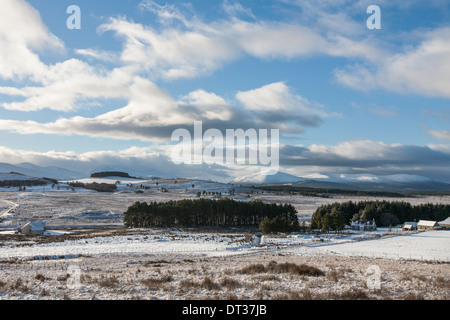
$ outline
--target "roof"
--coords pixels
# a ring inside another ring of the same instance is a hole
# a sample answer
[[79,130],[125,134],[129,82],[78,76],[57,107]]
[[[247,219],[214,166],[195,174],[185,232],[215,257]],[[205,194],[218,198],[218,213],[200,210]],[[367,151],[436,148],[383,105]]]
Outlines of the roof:
[[417,226],[418,223],[416,222],[406,222],[405,221],[404,226],[410,225],[411,226],[415,226],[413,227]]
[[444,220],[439,222],[439,225],[450,225],[450,216]]
[[375,223],[375,221],[362,221],[356,220],[358,221],[352,221],[352,225],[374,225]]
[[437,223],[437,221],[421,220],[418,222],[418,226],[429,226],[431,227],[436,225]]
[[45,229],[45,223],[43,222],[29,222],[22,227],[22,228],[26,227],[28,225],[30,226],[32,230],[39,231],[44,231]]

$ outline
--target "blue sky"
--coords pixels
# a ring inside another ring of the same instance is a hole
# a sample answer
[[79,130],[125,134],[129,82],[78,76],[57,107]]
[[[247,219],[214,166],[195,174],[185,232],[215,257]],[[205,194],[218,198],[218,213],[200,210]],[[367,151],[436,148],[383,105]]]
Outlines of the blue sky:
[[[194,121],[203,121],[204,127],[221,129],[280,129],[280,170],[302,177],[345,175],[364,179],[375,176],[404,175],[450,182],[450,4],[446,1],[349,1],[345,0],[299,1],[166,1],[138,0],[98,1],[4,0],[0,17],[0,162],[16,163],[31,162],[40,165],[53,165],[88,172],[102,166],[127,168],[176,176],[196,175],[213,178],[251,173],[258,169],[252,166],[235,167],[174,165],[170,163],[171,133],[175,128],[191,128]],[[367,6],[377,4],[381,10],[381,29],[370,30],[366,26]],[[81,29],[68,30],[66,8],[74,3],[81,10]]]

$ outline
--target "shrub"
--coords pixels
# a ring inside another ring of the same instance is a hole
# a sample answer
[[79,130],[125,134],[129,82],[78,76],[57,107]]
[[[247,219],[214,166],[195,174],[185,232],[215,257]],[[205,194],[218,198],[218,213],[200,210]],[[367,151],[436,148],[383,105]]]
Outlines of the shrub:
[[363,290],[359,289],[351,289],[346,291],[345,291],[340,295],[340,299],[345,300],[363,300],[368,299],[368,297],[366,293]]
[[84,187],[87,189],[94,190],[100,192],[112,192],[116,191],[117,187],[116,184],[98,183],[94,182],[89,184],[88,184]]
[[37,274],[35,277],[36,280],[38,280],[42,282],[46,280],[46,277],[41,274]]
[[239,281],[236,280],[231,278],[226,277],[221,280],[220,283],[223,287],[225,287],[229,289],[234,289],[239,287],[240,285]]
[[97,284],[103,287],[113,287],[117,285],[118,284],[118,280],[117,278],[113,276],[114,277],[108,277],[104,278],[104,277],[101,278],[96,281]]
[[215,283],[210,277],[205,277],[202,282],[201,285],[203,287],[207,289],[208,290],[219,290],[220,288],[219,284]]
[[168,275],[165,275],[160,278],[151,278],[140,281],[145,285],[146,285],[148,289],[157,289],[166,283],[172,281],[172,276]]
[[242,268],[239,272],[239,273],[244,274],[249,274],[262,273],[266,272],[266,270],[263,264],[253,264]]
[[315,267],[303,264],[299,265],[292,263],[287,262],[285,263],[278,264],[274,261],[270,261],[266,267],[262,264],[253,264],[245,267],[238,271],[239,273],[244,274],[267,273],[288,273],[296,275],[319,276],[323,276],[324,272]]

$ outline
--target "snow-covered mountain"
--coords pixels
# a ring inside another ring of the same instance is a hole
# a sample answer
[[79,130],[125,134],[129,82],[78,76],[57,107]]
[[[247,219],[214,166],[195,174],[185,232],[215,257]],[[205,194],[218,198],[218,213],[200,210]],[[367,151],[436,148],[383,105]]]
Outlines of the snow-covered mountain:
[[[355,174],[332,174],[321,172],[311,173],[301,176],[297,176],[280,171],[275,173],[260,171],[248,175],[233,177],[223,171],[221,175],[210,174],[218,172],[202,165],[188,168],[176,168],[172,165],[160,166],[150,166],[146,168],[136,165],[135,167],[123,166],[113,166],[106,165],[97,167],[95,171],[109,171],[113,169],[128,173],[132,176],[148,179],[151,177],[196,179],[228,183],[240,184],[249,186],[253,185],[288,184],[299,187],[356,190],[405,191],[450,191],[450,183],[437,182],[427,177],[410,174],[376,175],[367,173]],[[62,181],[89,178],[92,172],[78,172],[63,168],[52,166],[43,167],[28,163],[14,164],[0,163],[0,173],[3,173],[3,180],[35,179],[50,178]],[[10,176],[11,171],[25,175],[23,176]]]
[[0,172],[0,181],[32,181],[41,180],[41,178],[34,177],[18,173],[13,172],[5,173]]
[[4,173],[15,172],[23,174],[29,176],[42,178],[43,177],[51,178],[61,180],[68,180],[81,178],[86,177],[86,174],[57,167],[51,166],[45,167],[37,166],[33,164],[29,163],[23,163],[14,165],[6,163],[0,163],[0,172]]
[[363,174],[337,174],[333,175],[321,173],[314,173],[299,177],[282,172],[270,175],[259,172],[249,175],[235,178],[232,183],[248,185],[290,184],[297,187],[315,188],[338,189],[376,191],[395,191],[400,192],[417,191],[450,191],[450,184],[441,182],[437,182],[427,177],[416,175],[403,174],[385,175]]
[[253,184],[276,184],[293,183],[301,181],[303,179],[293,175],[286,173],[282,172],[278,172],[274,174],[270,174],[267,172],[259,172],[248,175],[236,178],[232,180],[232,183],[239,184],[248,184],[246,185]]
[[390,183],[392,182],[397,183],[420,182],[430,182],[431,179],[423,176],[406,174],[383,175],[365,174],[342,174],[330,177],[324,180],[335,182],[348,182],[371,183]]

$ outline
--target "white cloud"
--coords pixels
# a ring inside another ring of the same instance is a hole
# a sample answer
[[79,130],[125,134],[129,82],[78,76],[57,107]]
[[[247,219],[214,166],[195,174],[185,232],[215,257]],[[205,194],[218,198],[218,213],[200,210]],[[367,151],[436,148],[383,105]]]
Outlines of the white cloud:
[[446,140],[450,141],[450,130],[428,130],[427,133],[432,137],[438,140]]
[[330,146],[320,145],[314,144],[309,147],[309,151],[314,153],[325,154],[329,155],[332,154],[337,156],[355,160],[367,159],[368,160],[380,160],[385,159],[388,154],[392,154],[392,149],[399,145],[389,145],[383,142],[377,142],[369,140],[358,140],[356,141],[348,141],[340,143],[335,146]]
[[63,62],[47,67],[46,72],[41,74],[40,82],[44,84],[40,86],[18,88],[4,87],[0,87],[0,93],[23,97],[24,99],[20,101],[4,102],[0,104],[6,109],[24,111],[35,111],[45,109],[49,109],[61,111],[71,111],[78,107],[88,99],[111,98],[129,98],[129,90],[127,87],[132,82],[131,73],[125,69],[114,69],[110,71],[104,71],[98,68],[93,67],[83,61],[75,59],[70,59]]
[[292,94],[288,86],[283,83],[274,83],[252,90],[236,93],[236,101],[229,102],[214,93],[201,90],[195,90],[180,98],[176,99],[149,80],[135,76],[126,93],[129,99],[126,106],[102,114],[92,118],[77,116],[70,118],[61,118],[53,122],[41,123],[34,121],[24,121],[0,119],[0,129],[25,134],[34,134],[38,133],[70,135],[74,134],[128,140],[138,139],[146,141],[159,140],[169,140],[172,131],[179,127],[192,127],[194,121],[202,120],[207,125],[222,130],[226,128],[256,128],[265,129],[276,128],[288,132],[298,133],[303,131],[305,127],[316,126],[320,124],[323,118],[328,116],[321,105],[309,101],[298,95]]
[[431,144],[427,146],[432,150],[439,152],[445,153],[450,155],[450,144]]
[[243,7],[239,2],[230,3],[228,0],[225,0],[223,4],[223,8],[226,13],[232,16],[236,16],[242,14],[254,19],[256,19],[256,18],[251,9]]
[[450,97],[450,48],[450,27],[442,27],[426,33],[420,36],[422,40],[419,45],[413,48],[408,48],[404,52],[388,56],[369,67],[359,65],[335,71],[335,75],[338,81],[343,84],[350,87],[361,90],[371,90],[380,88],[386,90],[405,94],[410,93],[436,97],[442,97],[446,98]]
[[111,18],[109,22],[99,27],[100,32],[112,31],[120,38],[124,39],[124,44],[121,59],[124,64],[137,64],[146,72],[154,77],[167,79],[186,78],[191,78],[210,73],[220,68],[225,64],[234,61],[246,54],[254,57],[266,59],[288,59],[309,56],[315,54],[352,58],[362,58],[372,61],[380,58],[383,53],[372,40],[351,39],[335,33],[324,35],[314,29],[300,24],[269,21],[257,21],[247,22],[234,16],[227,20],[219,20],[207,23],[195,17],[186,19],[173,5],[160,6],[151,1],[145,1],[145,6],[165,21],[170,20],[182,21],[182,26],[165,24],[161,30],[141,24],[128,21],[124,18]]
[[89,48],[85,49],[75,49],[76,54],[84,56],[103,61],[108,62],[115,62],[119,59],[117,55],[113,52],[111,52],[100,50]]
[[267,122],[272,122],[274,126],[285,132],[301,132],[306,126],[316,126],[321,123],[323,117],[335,116],[335,114],[331,115],[326,113],[323,106],[317,103],[311,102],[299,95],[293,94],[291,89],[283,82],[275,82],[256,89],[245,91],[241,91],[236,94],[236,99],[242,104],[245,109],[250,111],[260,119],[266,119]]
[[[8,0],[7,6],[15,20],[11,22],[11,17],[2,11],[7,18],[2,23],[13,23],[17,26],[11,34],[0,37],[0,69],[0,76],[9,78],[19,76],[37,82],[37,86],[15,87],[0,87],[0,93],[15,97],[12,101],[1,103],[2,107],[9,110],[34,111],[49,109],[60,111],[72,111],[84,105],[95,105],[97,99],[128,99],[132,105],[139,97],[133,97],[130,89],[137,74],[155,81],[160,78],[168,79],[191,78],[210,73],[245,55],[266,59],[270,58],[287,59],[317,54],[350,57],[366,57],[370,60],[379,55],[379,50],[366,41],[355,41],[337,35],[324,36],[310,28],[299,24],[274,22],[270,21],[248,22],[238,19],[233,15],[238,11],[249,14],[251,13],[238,3],[225,3],[224,6],[232,16],[227,20],[220,20],[207,23],[194,16],[188,18],[174,5],[159,5],[152,1],[143,1],[140,5],[141,9],[149,10],[162,19],[164,26],[161,31],[149,26],[128,21],[124,18],[111,18],[109,22],[99,27],[100,32],[112,31],[124,41],[122,53],[118,54],[91,48],[75,49],[75,53],[91,61],[121,63],[120,67],[108,69],[104,66],[93,65],[78,59],[73,58],[51,65],[44,64],[36,53],[29,48],[44,47],[63,48],[62,42],[49,32],[41,20],[37,11],[22,0],[16,2]],[[181,25],[165,23],[172,20],[181,21]],[[214,117],[218,110],[208,113],[209,118]],[[223,117],[228,118],[231,114],[225,113]]]
[[138,175],[145,176],[150,175],[164,177],[196,177],[204,179],[226,180],[227,176],[224,168],[216,165],[212,166],[202,165],[176,165],[171,162],[170,158],[163,153],[159,152],[158,148],[144,147],[132,147],[118,151],[103,150],[80,153],[76,153],[72,151],[62,152],[51,151],[45,152],[39,152],[27,150],[12,149],[0,146],[0,162],[5,162],[13,164],[19,164],[25,162],[30,162],[36,165],[45,167],[52,166],[68,169],[72,171],[83,173],[87,176],[94,171],[113,170],[125,171],[131,175]]
[[64,45],[56,36],[49,32],[40,17],[39,12],[32,7],[26,2],[22,0],[5,0],[1,2],[0,19],[0,77],[7,79],[30,77],[35,80],[39,78],[40,74],[45,73],[47,69],[46,65],[41,62],[34,50],[46,50],[50,49],[60,51],[64,50]]
[[262,110],[271,111],[275,110],[278,111],[291,109],[297,105],[302,103],[302,98],[298,96],[294,96],[290,93],[287,85],[282,82],[278,82],[269,84],[259,88],[243,92],[238,92],[235,97],[243,104],[246,109],[251,110]]

